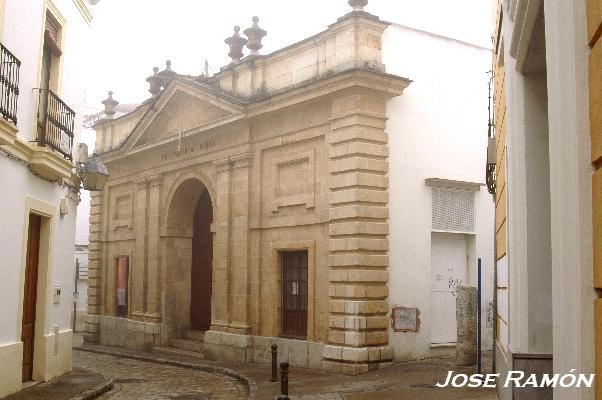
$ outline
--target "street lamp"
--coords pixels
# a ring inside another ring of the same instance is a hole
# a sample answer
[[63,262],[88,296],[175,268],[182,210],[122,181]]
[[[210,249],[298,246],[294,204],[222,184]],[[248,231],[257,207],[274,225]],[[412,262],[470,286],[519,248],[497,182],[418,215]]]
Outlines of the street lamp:
[[78,151],[77,174],[81,180],[85,190],[92,191],[101,191],[103,188],[109,175],[109,172],[105,164],[99,161],[96,152],[92,157],[88,157],[87,152],[87,145],[81,142],[79,145]]

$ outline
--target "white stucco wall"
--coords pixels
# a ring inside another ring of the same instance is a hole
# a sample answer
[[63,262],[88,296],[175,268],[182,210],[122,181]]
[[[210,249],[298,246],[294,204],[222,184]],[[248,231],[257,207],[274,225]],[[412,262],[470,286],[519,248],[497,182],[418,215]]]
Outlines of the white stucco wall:
[[[505,17],[501,33],[505,39],[505,75],[508,132],[506,142],[507,149],[508,235],[508,266],[509,286],[508,305],[509,323],[508,349],[510,353],[553,353],[553,372],[562,374],[572,370],[576,373],[590,374],[594,372],[594,333],[593,306],[596,295],[593,288],[592,255],[591,155],[589,129],[588,88],[588,53],[585,3],[560,0],[545,1],[545,9],[546,82],[538,83],[547,87],[547,105],[544,95],[530,91],[535,79],[532,73],[524,75],[517,71],[515,59],[509,56],[510,40],[513,36],[515,20]],[[533,168],[532,161],[543,154],[549,157],[549,227],[536,229],[539,235],[549,235],[551,243],[544,266],[529,261],[530,252],[542,250],[530,245],[533,234],[529,234],[527,221],[537,219],[539,210],[533,210],[530,204],[531,197],[540,198],[539,186],[528,179],[541,172]],[[558,387],[554,389],[554,399],[595,399],[594,388],[576,387],[564,388]],[[544,267],[551,280],[550,291],[535,290],[529,280],[541,281],[541,274],[528,275],[536,268]],[[539,149],[529,143],[543,125],[548,129],[548,146]],[[546,334],[538,334],[536,330],[541,321],[528,312],[534,308],[539,314],[547,316]],[[534,114],[541,118],[541,106],[547,108],[547,121],[537,121],[536,126],[529,126]],[[510,398],[507,392],[503,398]]]
[[[487,140],[487,86],[491,61],[490,50],[397,25],[391,25],[386,30],[383,39],[383,60],[389,73],[406,77],[414,81],[402,96],[388,101],[388,129],[390,144],[389,172],[390,182],[390,289],[389,298],[390,306],[418,307],[421,315],[421,326],[418,333],[403,333],[390,331],[390,343],[395,348],[396,360],[418,359],[432,356],[430,332],[431,324],[431,242],[432,214],[431,187],[425,185],[425,178],[435,178],[484,183]],[[484,186],[475,195],[476,234],[474,238],[475,251],[469,264],[476,264],[476,258],[482,257],[483,307],[483,349],[491,349],[491,328],[486,329],[487,305],[492,301],[493,279],[493,243],[494,210],[492,198]],[[468,277],[470,285],[476,286],[476,271],[471,268]]]
[[[38,286],[39,297],[45,298],[45,308],[37,307],[35,356],[34,361],[34,379],[49,379],[71,369],[71,326],[72,295],[74,284],[74,246],[77,206],[76,198],[69,198],[67,187],[38,178],[23,164],[0,153],[0,184],[2,188],[2,210],[0,214],[0,281],[6,285],[0,292],[0,397],[21,387],[21,326],[28,215],[28,204],[38,203],[49,214],[43,218],[43,229],[49,227],[48,256],[41,259],[40,266],[47,263],[48,273],[46,281],[40,278]],[[21,61],[18,106],[18,138],[28,142],[35,139],[37,92],[33,90],[39,83],[45,0],[6,0],[2,38],[2,43]],[[78,143],[83,99],[82,73],[85,69],[87,36],[89,27],[72,0],[53,0],[65,20],[60,88],[57,93],[65,103],[77,113],[74,143]],[[60,201],[67,197],[68,214],[60,216]],[[61,287],[60,303],[53,303],[53,287]],[[38,333],[43,334],[38,341]]]
[[[545,1],[548,86],[550,179],[551,201],[552,280],[554,373],[562,373],[574,369],[580,373],[593,374],[595,358],[593,307],[596,294],[593,288],[592,217],[591,158],[588,95],[588,55],[585,2]],[[594,388],[568,388],[556,387],[554,391],[554,399],[567,400],[571,399],[594,400]]]
[[[84,332],[84,327],[83,316],[87,311],[88,271],[88,252],[87,248],[83,248],[77,249],[76,247],[75,254],[76,267],[79,262],[79,278],[77,281],[77,292],[79,293],[76,305],[76,314],[71,318],[75,318],[75,332]],[[78,219],[79,217],[79,207],[78,209]],[[76,241],[77,239],[77,232],[76,234]]]

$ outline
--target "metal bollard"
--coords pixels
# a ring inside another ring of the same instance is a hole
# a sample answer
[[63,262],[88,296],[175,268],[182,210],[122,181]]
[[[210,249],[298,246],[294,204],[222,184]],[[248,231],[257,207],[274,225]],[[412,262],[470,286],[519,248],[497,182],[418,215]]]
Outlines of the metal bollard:
[[272,344],[271,346],[271,350],[272,360],[271,358],[272,364],[272,376],[271,381],[274,382],[278,381],[278,373],[277,369],[278,369],[277,361],[278,347],[276,344]]
[[280,395],[275,399],[278,400],[290,400],[288,396],[286,395]]
[[287,396],[288,396],[288,382],[289,364],[288,362],[284,362],[280,364],[281,368],[281,394]]

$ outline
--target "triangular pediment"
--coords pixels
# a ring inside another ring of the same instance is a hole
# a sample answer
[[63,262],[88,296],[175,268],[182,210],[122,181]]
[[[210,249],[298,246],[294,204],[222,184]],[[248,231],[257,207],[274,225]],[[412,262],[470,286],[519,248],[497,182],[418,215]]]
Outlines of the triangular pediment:
[[230,104],[209,93],[205,93],[200,89],[183,84],[178,81],[167,88],[151,109],[142,119],[129,137],[129,148],[139,147],[162,141],[169,138],[175,138],[178,134],[211,125],[240,113],[242,111],[238,105]]

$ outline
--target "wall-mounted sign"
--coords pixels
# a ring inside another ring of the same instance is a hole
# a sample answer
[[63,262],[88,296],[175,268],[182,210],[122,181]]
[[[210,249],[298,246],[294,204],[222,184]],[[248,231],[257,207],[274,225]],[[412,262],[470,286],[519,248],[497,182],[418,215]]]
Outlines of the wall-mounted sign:
[[420,313],[418,308],[394,307],[392,310],[391,318],[392,320],[392,326],[395,332],[418,332],[420,325]]

